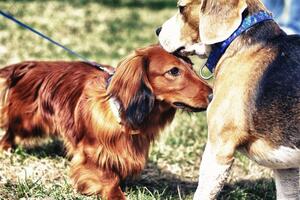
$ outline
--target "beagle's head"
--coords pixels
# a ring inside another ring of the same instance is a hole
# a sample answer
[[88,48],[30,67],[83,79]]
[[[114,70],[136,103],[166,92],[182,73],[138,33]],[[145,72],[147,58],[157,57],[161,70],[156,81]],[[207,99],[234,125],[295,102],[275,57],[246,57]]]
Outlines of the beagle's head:
[[[239,26],[242,20],[242,15],[247,7],[247,3],[246,0],[178,0],[178,12],[171,18],[163,24],[163,26],[156,31],[159,38],[160,43],[163,47],[163,48],[169,52],[175,52],[180,50],[186,53],[194,53],[200,56],[208,56],[210,50],[209,46],[216,43],[223,41],[229,37]],[[257,4],[262,8],[264,7],[259,0],[253,0],[255,4]]]

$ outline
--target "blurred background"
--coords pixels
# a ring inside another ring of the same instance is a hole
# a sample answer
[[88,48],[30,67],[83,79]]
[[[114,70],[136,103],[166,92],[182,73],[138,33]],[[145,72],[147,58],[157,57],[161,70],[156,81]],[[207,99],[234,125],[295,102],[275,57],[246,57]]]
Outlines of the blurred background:
[[[17,18],[93,61],[116,66],[119,61],[135,49],[158,42],[155,33],[155,29],[176,12],[176,0],[53,0],[49,1],[41,0],[0,0],[0,9],[13,15]],[[129,181],[126,190],[128,199],[146,200],[159,199],[191,199],[197,186],[198,170],[207,135],[207,130],[205,113],[191,114],[178,112],[174,121],[162,134],[160,138],[152,148],[148,164],[142,175],[135,180]],[[0,152],[0,199],[27,199],[31,198],[46,199],[97,199],[97,197],[87,197],[77,194],[72,188],[68,175],[69,161],[64,157],[63,148],[60,142],[54,141],[37,149],[27,150],[18,148],[12,152]],[[79,60],[77,58],[6,19],[0,15],[0,67],[25,60]],[[275,187],[268,170],[260,167],[238,153],[237,158],[227,184],[221,193],[218,199],[275,199]],[[196,67],[204,62],[196,57]]]
[[[156,27],[160,26],[162,22],[172,14],[176,7],[176,1],[172,0],[152,0],[148,1],[134,0],[104,0],[100,1],[94,0],[68,0],[52,1],[34,0],[4,1],[0,1],[1,10],[7,11],[19,19],[29,24],[49,36],[92,60],[105,63],[116,65],[120,58],[126,55],[131,51],[136,48],[142,47],[157,42],[154,32]],[[1,17],[0,31],[1,29],[0,63],[5,64],[22,60],[35,59],[45,60],[54,59],[78,59],[69,55],[63,50],[42,39],[7,20]]]

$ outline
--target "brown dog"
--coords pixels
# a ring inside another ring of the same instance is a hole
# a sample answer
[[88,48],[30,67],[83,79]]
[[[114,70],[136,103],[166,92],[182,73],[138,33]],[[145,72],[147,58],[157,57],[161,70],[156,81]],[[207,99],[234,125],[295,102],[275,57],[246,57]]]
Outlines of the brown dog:
[[[214,86],[214,97],[208,109],[208,141],[202,158],[198,188],[194,198],[196,200],[214,199],[223,186],[233,162],[235,151],[240,150],[257,163],[270,168],[274,171],[277,193],[277,199],[300,199],[299,180],[300,152],[300,42],[300,36],[289,36],[285,34],[272,18],[260,0],[179,0],[179,12],[164,24],[162,29],[158,29],[159,39],[163,47],[170,52],[176,51],[189,52],[205,55],[210,54],[207,64],[211,64],[210,57],[217,63],[213,66],[215,79]],[[222,45],[227,47],[222,53]],[[211,55],[221,56],[217,59]],[[242,33],[238,31],[246,27]],[[235,38],[229,42],[229,38]],[[207,50],[212,49],[211,53]]]
[[190,111],[204,111],[208,105],[208,96],[211,92],[211,88],[200,79],[189,64],[168,53],[158,46],[152,46],[138,50],[120,63],[112,77],[90,65],[80,62],[25,62],[6,67],[0,71],[2,86],[1,90],[3,99],[1,120],[6,132],[0,143],[1,149],[7,149],[19,144],[30,146],[41,139],[54,136],[61,136],[67,148],[67,153],[72,156],[71,176],[77,189],[84,194],[99,194],[108,199],[126,199],[118,184],[127,177],[139,174],[144,167],[147,159],[150,144],[158,135],[159,131],[172,121],[177,108],[186,109]]

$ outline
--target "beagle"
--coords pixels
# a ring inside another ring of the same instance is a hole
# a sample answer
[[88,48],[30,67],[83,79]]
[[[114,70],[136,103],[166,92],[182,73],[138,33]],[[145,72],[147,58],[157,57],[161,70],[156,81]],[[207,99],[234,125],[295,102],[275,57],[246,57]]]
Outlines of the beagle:
[[259,0],[179,0],[178,5],[179,10],[176,15],[163,24],[162,28],[157,31],[160,43],[167,51],[172,52],[178,51],[182,54],[194,53],[203,56],[208,56],[207,67],[213,72],[215,79],[213,89],[214,97],[207,111],[208,123],[208,139],[202,159],[200,168],[198,188],[194,196],[194,200],[215,199],[222,188],[227,178],[234,159],[234,152],[240,151],[259,164],[266,167],[273,169],[277,192],[277,199],[300,199],[299,175],[300,155],[300,36],[289,36],[273,21],[271,15]]

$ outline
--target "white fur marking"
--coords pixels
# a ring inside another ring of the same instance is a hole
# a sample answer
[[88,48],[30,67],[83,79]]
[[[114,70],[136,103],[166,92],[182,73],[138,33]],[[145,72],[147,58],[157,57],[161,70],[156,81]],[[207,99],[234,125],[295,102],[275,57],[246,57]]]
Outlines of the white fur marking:
[[231,166],[233,162],[227,165],[222,165],[218,163],[216,159],[216,155],[208,142],[205,148],[200,167],[199,176],[198,186],[196,192],[194,196],[194,200],[208,200],[215,199],[217,195],[222,188],[228,176]]
[[197,43],[190,45],[191,44],[186,45],[185,49],[183,51],[188,54],[190,53],[195,54],[201,58],[207,58],[211,50],[210,46],[208,46],[202,43]]
[[279,148],[269,152],[267,155],[268,156],[268,160],[274,163],[272,168],[292,168],[299,167],[300,165],[300,150],[295,148],[296,149],[283,146],[280,146]]
[[112,97],[109,100],[109,104],[112,112],[115,118],[118,123],[121,123],[121,119],[119,111],[120,111],[120,106],[121,108],[120,104],[116,98]]
[[266,146],[266,149],[262,149],[260,152],[256,152],[249,155],[248,152],[244,152],[248,155],[249,158],[253,160],[259,164],[272,169],[281,169],[294,168],[298,168],[300,165],[300,150],[296,148],[292,148],[283,146],[281,146],[277,149],[268,149],[268,146]]
[[159,35],[159,39],[160,43],[166,51],[170,52],[174,52],[175,51],[179,48],[185,46],[185,44],[180,40],[181,36],[181,32],[182,24],[181,20],[178,20],[179,14],[177,14],[171,18],[164,23],[162,27],[162,29]]

